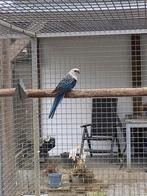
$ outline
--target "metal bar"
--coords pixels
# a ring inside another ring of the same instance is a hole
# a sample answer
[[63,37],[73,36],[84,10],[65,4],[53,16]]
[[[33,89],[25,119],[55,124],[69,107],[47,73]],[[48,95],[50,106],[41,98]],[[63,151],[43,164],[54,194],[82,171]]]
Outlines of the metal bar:
[[27,30],[25,30],[21,28],[11,24],[7,22],[0,19],[0,24],[4,26],[5,27],[7,27],[11,29],[24,34],[32,37],[35,37],[37,35],[35,33]]
[[0,104],[1,104],[1,108],[0,111],[2,115],[1,118],[1,124],[0,126],[1,130],[0,145],[0,196],[4,196],[4,190],[3,192],[4,186],[3,188],[4,184],[4,179],[3,172],[4,168],[3,163],[3,147],[4,149],[3,143],[3,139],[2,135],[3,137],[3,132],[5,131],[4,122],[3,124],[4,120],[4,113],[3,115],[4,107],[4,99],[1,99]]
[[[3,159],[2,152],[3,148],[2,141],[2,133],[4,129],[4,126],[2,122],[0,126],[1,130],[0,133],[1,131],[0,144],[0,196],[3,196]],[[2,112],[4,105],[3,104],[3,100],[0,101],[1,109],[0,111]],[[1,116],[2,120],[1,120],[3,123],[3,115]]]
[[[40,135],[39,130],[39,108],[38,99],[33,99],[33,129],[34,147],[34,174],[35,192],[35,196],[40,196],[40,168],[39,151],[39,139]],[[37,39],[33,39],[31,40],[32,56],[32,87],[34,88],[38,88],[38,77],[37,60]]]
[[[79,98],[102,97],[121,97],[140,96],[147,96],[147,87],[143,87],[139,88],[115,88],[93,89],[89,89],[73,90],[70,92],[66,93],[65,98]],[[26,89],[25,92],[27,97],[37,98],[46,97],[53,97],[57,94],[54,93],[54,89]],[[0,89],[0,97],[11,96],[15,95],[16,91],[16,89],[14,88],[10,88],[6,89]]]
[[130,125],[128,124],[126,124],[126,135],[127,149],[126,148],[127,154],[127,165],[128,169],[131,169],[131,134]]
[[13,39],[19,39],[22,38],[20,39],[24,38],[28,38],[28,36],[24,34],[6,34],[4,35],[0,35],[0,39],[8,39],[6,38]]
[[102,31],[93,31],[77,32],[69,32],[53,33],[40,33],[36,34],[36,37],[40,38],[43,37],[43,38],[48,37],[65,37],[80,36],[87,36],[102,35],[123,35],[121,34],[125,35],[138,34],[145,34],[147,33],[147,29],[134,29],[132,30],[118,30]]

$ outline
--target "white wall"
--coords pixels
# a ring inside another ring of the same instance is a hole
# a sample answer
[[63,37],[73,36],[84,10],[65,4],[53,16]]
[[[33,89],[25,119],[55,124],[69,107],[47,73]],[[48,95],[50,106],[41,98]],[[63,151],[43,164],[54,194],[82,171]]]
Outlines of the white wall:
[[[40,41],[41,69],[41,88],[55,88],[56,85],[64,75],[66,73],[73,67],[79,67],[81,71],[78,83],[76,87],[77,89],[96,88],[126,87],[131,87],[131,74],[130,51],[130,36],[97,36],[95,37],[79,37],[57,38],[42,38]],[[42,134],[54,136],[56,139],[56,146],[52,152],[54,154],[60,154],[61,152],[68,151],[76,144],[80,144],[82,131],[80,127],[83,124],[91,122],[91,99],[64,99],[58,109],[53,119],[54,120],[48,119],[48,114],[50,110],[53,99],[51,98],[45,98],[41,100],[41,118]],[[131,98],[119,98],[118,109],[119,116],[123,119],[125,115],[132,112],[132,107]]]

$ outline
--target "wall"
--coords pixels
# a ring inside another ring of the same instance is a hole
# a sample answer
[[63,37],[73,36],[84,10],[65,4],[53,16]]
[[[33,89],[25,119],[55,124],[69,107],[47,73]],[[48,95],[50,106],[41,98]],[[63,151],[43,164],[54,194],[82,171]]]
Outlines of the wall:
[[[40,41],[40,53],[41,75],[41,88],[55,88],[56,85],[64,75],[66,73],[72,68],[79,67],[81,71],[76,89],[100,88],[123,87],[131,87],[131,73],[130,36],[97,36],[95,37],[78,37],[56,38],[42,38]],[[45,136],[47,135],[56,137],[56,147],[49,154],[60,154],[61,152],[68,151],[76,145],[74,144],[80,144],[81,140],[82,129],[79,127],[83,124],[91,122],[91,99],[64,99],[60,105],[53,119],[48,119],[48,114],[50,110],[53,99],[51,98],[45,98],[41,100],[41,121],[42,135]],[[118,109],[118,113],[122,120],[123,120],[126,114],[130,114],[132,111],[132,107],[131,98],[119,98]]]

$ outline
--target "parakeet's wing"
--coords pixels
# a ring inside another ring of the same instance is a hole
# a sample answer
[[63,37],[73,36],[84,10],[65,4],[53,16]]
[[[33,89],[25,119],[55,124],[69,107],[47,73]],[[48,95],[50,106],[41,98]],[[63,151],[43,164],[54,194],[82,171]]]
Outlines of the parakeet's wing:
[[71,76],[70,75],[66,75],[59,83],[55,89],[55,91],[54,92],[58,94],[63,93],[70,90],[75,86],[77,81]]

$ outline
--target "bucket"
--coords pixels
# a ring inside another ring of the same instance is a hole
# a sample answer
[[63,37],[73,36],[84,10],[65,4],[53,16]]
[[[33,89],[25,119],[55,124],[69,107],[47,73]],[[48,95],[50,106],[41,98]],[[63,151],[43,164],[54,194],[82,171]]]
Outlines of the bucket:
[[57,188],[61,186],[61,180],[62,174],[60,173],[51,173],[49,174],[48,175],[48,185],[52,188]]

